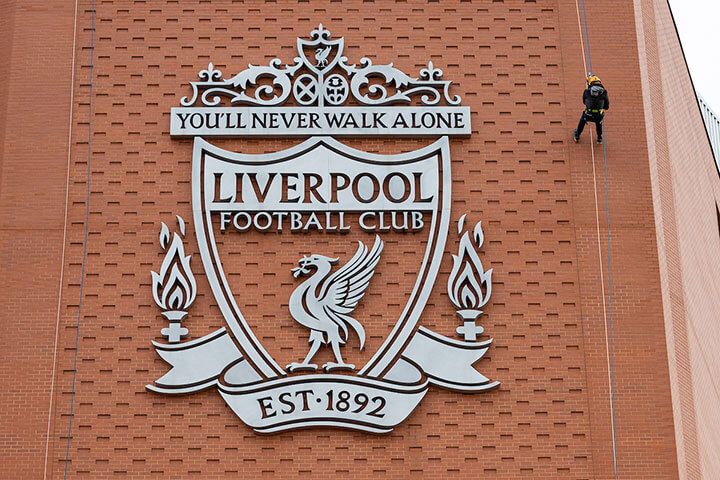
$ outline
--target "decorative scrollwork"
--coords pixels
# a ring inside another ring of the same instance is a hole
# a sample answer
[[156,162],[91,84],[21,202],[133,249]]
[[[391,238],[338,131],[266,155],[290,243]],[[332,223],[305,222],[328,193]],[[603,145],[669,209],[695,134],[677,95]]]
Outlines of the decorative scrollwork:
[[312,40],[321,39],[329,40],[331,36],[330,31],[325,28],[321,22],[319,26],[311,31],[310,36]]
[[[397,103],[410,103],[415,96],[421,95],[420,100],[425,105],[437,105],[443,97],[448,104],[455,105],[460,104],[460,96],[449,96],[450,81],[440,80],[443,71],[435,68],[430,61],[428,67],[420,70],[420,78],[414,78],[394,67],[392,63],[385,65],[373,65],[369,58],[363,57],[360,62],[361,68],[357,68],[355,65],[349,66],[343,63],[341,65],[351,78],[351,91],[356,101],[369,105],[387,105]],[[384,84],[372,84],[370,79],[379,77],[384,80]],[[394,93],[389,93],[388,87],[394,88]],[[367,93],[363,93],[363,89],[367,89]]]
[[[436,106],[443,100],[449,105],[460,105],[461,96],[450,94],[451,81],[442,79],[443,72],[431,62],[419,71],[419,77],[412,77],[390,64],[374,65],[368,57],[361,58],[359,66],[348,64],[343,52],[344,39],[332,40],[330,32],[321,23],[311,34],[311,41],[298,39],[298,53],[292,65],[283,65],[276,57],[266,66],[249,65],[246,69],[227,79],[223,79],[222,72],[211,63],[198,73],[199,81],[191,82],[192,96],[181,98],[181,106],[191,106],[199,101],[202,105],[211,107],[220,105],[224,96],[229,99],[230,104],[245,104],[261,106],[273,106],[285,103],[292,93],[295,100],[305,106],[320,104],[340,105],[351,96],[357,102],[364,105],[381,106],[410,103],[417,97],[423,105]],[[315,49],[315,61],[311,60],[304,48]],[[347,79],[335,72],[342,69]],[[342,88],[349,80],[349,92]],[[295,75],[302,67],[303,73],[296,78]]]
[[[221,71],[214,68],[213,63],[209,64],[208,69],[201,70],[198,74],[200,81],[190,83],[193,93],[192,98],[182,97],[181,106],[192,106],[199,100],[204,106],[216,106],[220,104],[223,96],[229,98],[231,104],[248,104],[262,106],[268,106],[279,105],[286,101],[292,90],[291,78],[302,65],[301,59],[296,59],[296,63],[281,68],[281,61],[276,58],[271,61],[268,66],[258,66],[250,64],[247,69],[228,79],[223,79]],[[260,79],[268,79],[268,83],[260,84]]]

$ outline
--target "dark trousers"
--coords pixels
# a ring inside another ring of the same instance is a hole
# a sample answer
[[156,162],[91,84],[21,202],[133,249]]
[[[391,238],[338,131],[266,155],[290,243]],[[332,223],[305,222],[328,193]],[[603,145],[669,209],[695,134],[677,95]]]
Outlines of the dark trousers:
[[590,122],[594,122],[596,125],[597,134],[598,138],[602,139],[602,125],[604,117],[604,113],[596,112],[597,113],[592,112],[584,111],[581,116],[579,123],[577,127],[577,136],[579,138],[585,127],[586,123]]

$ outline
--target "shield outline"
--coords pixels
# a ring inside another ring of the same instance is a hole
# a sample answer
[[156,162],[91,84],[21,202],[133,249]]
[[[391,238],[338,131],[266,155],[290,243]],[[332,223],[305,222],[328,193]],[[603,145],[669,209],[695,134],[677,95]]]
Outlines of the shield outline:
[[211,211],[205,209],[203,180],[205,151],[216,158],[235,163],[275,163],[294,158],[322,146],[352,160],[366,163],[399,164],[420,160],[438,154],[438,204],[433,212],[425,253],[411,294],[393,328],[380,347],[366,364],[358,371],[357,375],[377,378],[382,376],[399,358],[415,330],[436,280],[446,243],[450,221],[451,179],[450,155],[448,136],[443,136],[431,144],[414,151],[391,155],[373,154],[349,147],[331,137],[314,136],[299,144],[281,151],[265,154],[245,154],[226,150],[211,144],[200,137],[195,137],[193,147],[192,182],[193,216],[199,251],[208,282],[233,338],[244,357],[263,379],[268,379],[287,376],[286,372],[263,347],[240,311],[223,270],[212,227]]
[[[309,40],[298,37],[297,40],[297,44],[298,54],[303,61],[306,67],[318,76],[322,76],[331,71],[337,64],[342,56],[344,45],[344,38],[339,38],[335,40],[329,40],[321,35],[316,40]],[[335,54],[328,64],[320,69],[308,58],[304,49],[307,47],[313,48],[321,45],[333,47],[337,47]]]

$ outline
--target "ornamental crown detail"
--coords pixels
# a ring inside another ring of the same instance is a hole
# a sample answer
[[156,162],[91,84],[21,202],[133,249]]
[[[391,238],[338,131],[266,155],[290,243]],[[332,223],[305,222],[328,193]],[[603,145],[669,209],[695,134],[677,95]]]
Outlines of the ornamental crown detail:
[[350,65],[344,54],[344,38],[331,39],[331,33],[321,24],[310,33],[310,39],[297,38],[297,56],[292,64],[282,65],[281,59],[275,58],[266,66],[252,65],[229,78],[224,78],[222,72],[211,63],[198,74],[199,80],[191,82],[192,96],[181,98],[181,106],[188,107],[198,104],[210,107],[219,106],[224,102],[234,105],[275,106],[283,105],[291,99],[299,106],[344,106],[350,97],[357,105],[382,106],[418,103],[425,106],[436,106],[440,105],[457,106],[462,101],[458,95],[450,95],[451,81],[442,79],[443,72],[431,62],[420,70],[418,78],[411,76],[390,64],[374,65],[368,57],[361,57],[359,64]]

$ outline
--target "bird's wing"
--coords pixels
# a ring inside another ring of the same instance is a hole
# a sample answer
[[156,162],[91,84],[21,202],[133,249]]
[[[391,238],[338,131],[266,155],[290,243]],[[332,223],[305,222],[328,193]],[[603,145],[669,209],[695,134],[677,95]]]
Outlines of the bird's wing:
[[327,46],[320,52],[319,56],[320,54],[319,60],[323,60],[327,58],[329,55],[331,48],[331,46]]
[[385,243],[376,235],[373,247],[369,251],[363,242],[358,242],[358,249],[352,258],[344,265],[324,281],[319,298],[321,302],[333,311],[339,314],[346,315],[354,310],[364,295],[378,263]]

